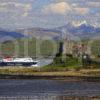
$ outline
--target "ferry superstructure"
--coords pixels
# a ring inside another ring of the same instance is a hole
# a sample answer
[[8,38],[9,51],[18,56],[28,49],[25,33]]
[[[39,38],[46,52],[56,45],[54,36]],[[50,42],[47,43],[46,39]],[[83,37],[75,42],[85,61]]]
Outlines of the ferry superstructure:
[[37,67],[38,65],[38,61],[34,60],[31,58],[30,57],[26,58],[17,58],[7,57],[0,60],[0,66],[32,66]]

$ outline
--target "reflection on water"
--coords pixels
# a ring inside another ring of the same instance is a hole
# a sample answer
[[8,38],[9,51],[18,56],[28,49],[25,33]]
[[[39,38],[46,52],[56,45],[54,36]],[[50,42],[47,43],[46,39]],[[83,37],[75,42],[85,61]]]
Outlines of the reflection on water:
[[100,100],[100,83],[94,82],[96,83],[92,82],[70,82],[58,80],[0,80],[0,100],[7,100],[5,99],[10,100]]

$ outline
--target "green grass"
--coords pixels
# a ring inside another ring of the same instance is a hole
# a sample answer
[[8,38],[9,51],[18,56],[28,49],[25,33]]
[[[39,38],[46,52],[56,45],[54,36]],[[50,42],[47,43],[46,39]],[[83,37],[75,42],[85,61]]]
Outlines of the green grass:
[[[41,40],[34,38],[28,39],[24,38],[22,39],[18,39],[15,41],[9,41],[5,42],[2,44],[1,44],[0,48],[1,46],[0,51],[2,55],[3,53],[3,56],[13,56],[24,57],[25,55],[27,56],[25,52],[26,51],[27,51],[26,49],[28,49],[28,57],[29,56],[34,58],[37,57],[41,56],[44,57],[48,57],[56,54],[57,53],[58,53],[59,42],[55,42],[55,43],[51,40]],[[45,68],[41,70],[52,71],[56,71],[63,70],[61,71],[65,70],[65,71],[69,69],[80,69],[82,65],[82,62],[80,58],[66,57],[62,63],[61,59],[62,60],[61,56],[59,57],[57,57],[55,58],[53,63],[49,65],[44,67]],[[92,53],[97,56],[98,56],[99,53],[100,55],[100,41],[99,39],[97,40],[93,40],[95,41],[91,44],[92,46]],[[15,44],[16,42],[18,47],[17,50],[18,48],[18,52],[16,55],[14,51],[16,51]],[[83,40],[85,41],[81,41],[85,44],[87,44],[89,40]],[[26,46],[27,48],[25,48],[25,42],[28,42],[28,45]]]
[[93,42],[91,48],[92,46],[92,54],[96,56],[96,57],[100,56],[100,39],[95,39],[97,40],[93,40],[95,41]]
[[[19,51],[17,55],[18,56],[25,56],[25,49],[24,51],[25,46],[25,42],[29,41],[28,42],[28,47],[27,45],[28,51],[28,55],[32,57],[36,57],[36,55],[39,56],[39,55],[47,57],[53,55],[55,55],[58,51],[59,46],[59,42],[55,42],[51,40],[45,40],[39,39],[41,40],[34,38],[28,39],[24,38],[22,39],[16,39],[16,41],[7,41],[1,44],[0,45],[0,52],[5,55],[11,56],[15,55],[16,57],[15,52],[16,48],[15,47],[15,43],[17,43],[17,46]],[[91,45],[92,54],[96,56],[97,58],[98,54],[100,57],[100,39],[95,39]],[[87,44],[88,44],[89,40],[82,40],[82,43]]]
[[[0,51],[2,55],[7,56],[16,56],[21,57],[28,56],[32,57],[41,56],[46,57],[51,56],[55,54],[56,54],[57,50],[58,46],[57,48],[57,43],[55,42],[54,44],[52,40],[41,40],[34,38],[28,39],[24,38],[22,39],[18,39],[15,41],[8,41],[1,44],[0,45]],[[15,55],[15,51],[19,51],[16,53]]]
[[100,69],[82,69],[78,71],[76,70],[66,70],[60,71],[62,70],[56,71],[47,71],[47,69],[44,69],[44,66],[42,69],[32,68],[18,67],[12,67],[6,68],[8,67],[4,68],[0,68],[0,74],[16,75],[28,75],[43,76],[99,76],[100,78]]

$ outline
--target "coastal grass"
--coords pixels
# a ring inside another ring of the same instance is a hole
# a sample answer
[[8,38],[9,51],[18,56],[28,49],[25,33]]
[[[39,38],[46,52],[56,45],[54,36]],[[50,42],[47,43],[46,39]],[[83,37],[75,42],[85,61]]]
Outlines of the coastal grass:
[[19,67],[8,67],[4,68],[0,68],[0,74],[3,75],[1,74],[14,75],[26,75],[41,76],[99,76],[100,78],[100,69],[95,68],[97,69],[81,69],[78,71],[74,69],[66,69],[68,70],[63,69],[61,72],[61,70],[57,71],[47,71],[47,68],[46,70],[42,68],[33,68]]

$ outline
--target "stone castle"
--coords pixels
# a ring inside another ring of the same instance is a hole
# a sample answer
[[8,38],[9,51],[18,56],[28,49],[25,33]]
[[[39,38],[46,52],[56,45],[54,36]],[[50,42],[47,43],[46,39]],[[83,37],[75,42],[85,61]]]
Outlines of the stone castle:
[[59,47],[63,49],[62,50],[60,53],[62,53],[62,55],[68,55],[66,54],[70,55],[69,54],[77,57],[78,56],[82,55],[83,54],[87,54],[91,55],[91,50],[89,46],[80,42],[76,43],[70,39],[67,38],[63,40],[62,43],[62,47]]

